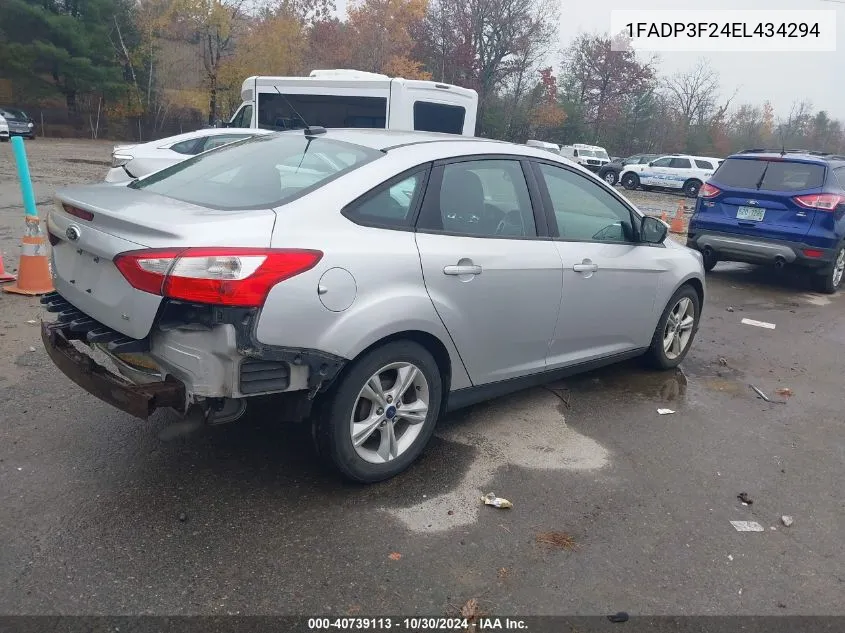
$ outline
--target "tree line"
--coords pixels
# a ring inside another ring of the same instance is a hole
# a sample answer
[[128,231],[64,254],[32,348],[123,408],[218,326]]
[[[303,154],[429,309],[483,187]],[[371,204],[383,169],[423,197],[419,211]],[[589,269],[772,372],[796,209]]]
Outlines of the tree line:
[[548,65],[557,44],[558,3],[554,0],[350,0],[345,19],[336,17],[334,0],[4,0],[0,21],[0,99],[24,106],[61,108],[76,125],[76,133],[98,135],[101,115],[111,136],[151,137],[173,132],[173,122],[193,113],[194,126],[227,118],[240,102],[241,81],[251,75],[303,75],[317,68],[351,68],[413,79],[429,79],[473,88],[479,92],[478,135],[520,142],[531,138],[561,143],[581,142],[601,145],[617,156],[641,152],[687,152],[720,156],[749,147],[786,147],[845,153],[843,124],[804,101],[796,101],[788,112],[776,113],[770,103],[735,103],[735,94],[725,94],[717,73],[704,59],[688,70],[667,76],[659,71],[659,59],[615,49],[610,35],[581,35],[560,53],[557,65]]

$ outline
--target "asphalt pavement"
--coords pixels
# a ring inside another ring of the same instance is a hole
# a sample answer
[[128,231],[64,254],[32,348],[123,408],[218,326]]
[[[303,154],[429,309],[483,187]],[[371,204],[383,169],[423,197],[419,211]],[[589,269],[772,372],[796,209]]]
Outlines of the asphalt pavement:
[[[708,297],[699,334],[680,372],[651,372],[632,362],[479,405],[447,418],[422,458],[410,471],[386,483],[365,487],[343,483],[317,465],[305,429],[255,417],[165,443],[156,434],[176,418],[162,411],[146,424],[118,412],[77,388],[53,367],[38,341],[38,300],[0,294],[0,609],[6,614],[428,614],[454,614],[471,598],[486,612],[518,615],[627,613],[657,615],[845,615],[845,497],[842,480],[845,440],[842,413],[842,350],[845,343],[845,294],[831,297],[811,293],[800,276],[723,263],[708,275]],[[0,172],[0,227],[7,246],[19,208],[7,192],[7,172]],[[484,506],[479,498],[490,491],[513,502],[512,510]],[[737,531],[730,521],[755,521],[763,531]],[[743,318],[776,324],[773,330],[744,324]],[[780,404],[762,401],[749,385],[754,385]],[[795,518],[790,528],[782,525],[782,514]]]

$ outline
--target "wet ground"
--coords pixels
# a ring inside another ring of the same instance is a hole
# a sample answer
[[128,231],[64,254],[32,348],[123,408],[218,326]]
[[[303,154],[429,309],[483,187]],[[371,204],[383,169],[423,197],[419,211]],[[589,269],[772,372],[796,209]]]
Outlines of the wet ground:
[[[484,611],[511,614],[811,614],[845,614],[845,558],[840,541],[845,530],[845,494],[841,485],[845,438],[842,416],[842,347],[845,342],[845,295],[832,298],[810,293],[801,277],[722,263],[708,277],[708,300],[696,344],[679,372],[648,372],[633,362],[483,404],[447,418],[424,456],[406,475],[367,488],[344,484],[317,467],[304,431],[253,418],[165,444],[156,435],[173,417],[160,412],[150,423],[138,422],[85,394],[54,370],[37,340],[38,301],[0,294],[0,592],[5,613],[120,614],[448,614],[474,597]],[[8,187],[8,145],[0,148],[0,227],[14,234],[20,210]],[[575,548],[563,549],[536,542],[539,534],[565,532]],[[491,491],[514,502],[510,511],[482,506],[479,496]],[[101,177],[103,166],[69,162],[79,179]],[[32,169],[43,180],[37,196],[49,195],[51,173],[42,165]],[[763,532],[738,532],[730,521],[757,521]],[[108,144],[86,154],[71,148],[68,159],[108,153]],[[783,405],[763,402],[748,386],[752,384]],[[775,330],[744,325],[743,318],[776,324]],[[34,162],[42,143],[27,144]],[[781,524],[782,514],[795,517],[791,528]],[[750,506],[736,499],[742,491],[752,499]]]

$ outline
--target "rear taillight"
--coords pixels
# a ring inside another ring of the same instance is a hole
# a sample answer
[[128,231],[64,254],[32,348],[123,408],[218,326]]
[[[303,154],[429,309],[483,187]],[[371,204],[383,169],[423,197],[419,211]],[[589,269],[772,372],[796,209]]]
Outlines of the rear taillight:
[[721,193],[721,190],[717,187],[709,183],[704,183],[699,190],[698,197],[703,198],[712,198],[716,196]]
[[94,216],[92,212],[82,209],[66,204],[62,204],[63,209],[70,215],[84,220],[89,221],[93,220]]
[[802,251],[805,257],[812,258],[820,258],[824,255],[823,251],[815,249],[805,249]]
[[800,196],[793,198],[795,203],[802,207],[810,209],[826,211],[832,211],[836,209],[838,205],[845,201],[845,196],[834,194],[810,194],[808,195]]
[[134,288],[150,293],[189,302],[246,307],[262,307],[271,288],[278,283],[313,268],[322,258],[323,252],[312,250],[211,247],[177,249],[150,249],[126,252],[116,256],[113,262]]

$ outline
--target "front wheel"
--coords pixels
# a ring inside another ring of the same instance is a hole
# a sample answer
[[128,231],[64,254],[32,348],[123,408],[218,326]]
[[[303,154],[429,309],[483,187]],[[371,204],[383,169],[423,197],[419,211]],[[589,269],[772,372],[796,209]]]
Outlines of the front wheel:
[[618,180],[618,176],[616,172],[612,170],[608,170],[602,177],[607,184],[611,186],[615,186]]
[[707,250],[703,254],[703,266],[706,273],[712,271],[718,262],[718,257],[715,252]]
[[835,257],[833,262],[815,277],[815,285],[817,290],[826,294],[832,294],[836,293],[842,281],[845,270],[845,245],[841,245]]
[[430,439],[438,417],[442,396],[442,381],[437,363],[425,348],[411,341],[396,341],[371,351],[354,363],[326,396],[325,406],[318,406],[313,423],[316,443],[322,457],[346,478],[361,483],[373,483],[390,478],[407,469],[418,457]]
[[624,175],[622,179],[622,183],[623,187],[627,190],[635,190],[639,187],[640,183],[639,179],[637,175],[632,173],[629,173]]
[[683,360],[690,348],[698,328],[700,316],[700,301],[698,295],[690,285],[684,285],[674,294],[668,303],[657,325],[649,348],[646,354],[646,361],[654,367],[661,369],[671,369],[677,367]]

